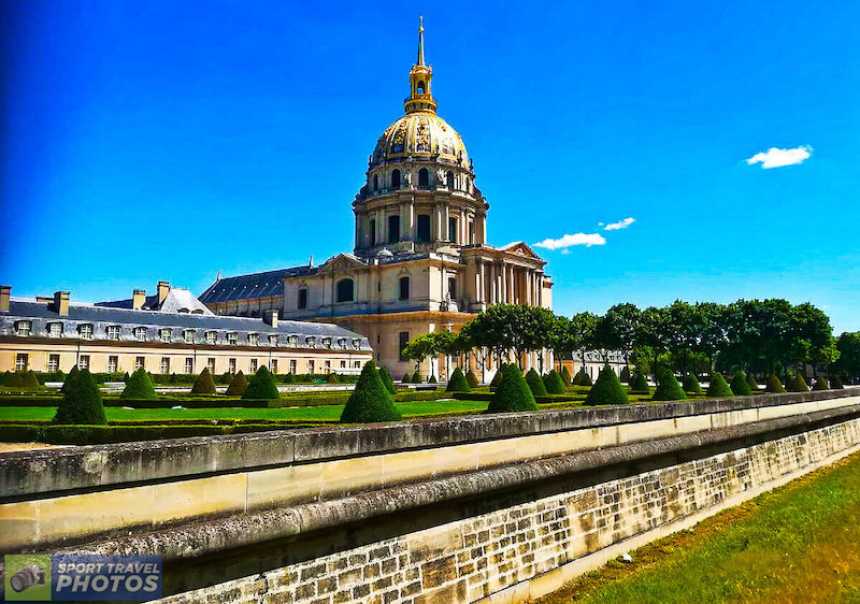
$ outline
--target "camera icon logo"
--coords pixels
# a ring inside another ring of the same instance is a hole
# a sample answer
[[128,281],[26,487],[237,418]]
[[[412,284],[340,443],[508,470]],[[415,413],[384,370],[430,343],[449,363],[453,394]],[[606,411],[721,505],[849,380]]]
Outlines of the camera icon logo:
[[4,591],[3,598],[7,601],[52,601],[52,584],[51,580],[52,562],[50,555],[34,554],[23,554],[21,555],[4,555],[3,583]]

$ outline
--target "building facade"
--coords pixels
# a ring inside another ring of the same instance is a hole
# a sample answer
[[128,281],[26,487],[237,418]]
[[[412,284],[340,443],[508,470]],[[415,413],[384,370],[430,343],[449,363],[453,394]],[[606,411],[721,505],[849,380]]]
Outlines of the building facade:
[[11,287],[0,285],[0,371],[68,372],[74,365],[99,373],[131,372],[141,367],[154,374],[196,374],[207,368],[214,374],[242,372],[251,374],[264,365],[277,374],[325,373],[356,374],[373,355],[367,338],[334,324],[280,320],[278,310],[269,311],[261,318],[216,316],[186,290],[173,289],[163,280],[158,286],[156,295],[147,297],[142,290],[135,290],[132,299],[92,304],[73,303],[68,292],[56,292],[53,297],[11,298]]
[[[367,337],[379,363],[398,377],[415,366],[401,357],[402,347],[416,336],[439,330],[458,331],[467,321],[492,304],[507,302],[552,308],[552,281],[545,271],[545,262],[525,243],[517,242],[499,247],[489,245],[486,232],[489,204],[476,184],[474,164],[459,133],[436,113],[437,103],[432,93],[433,70],[424,59],[424,24],[419,26],[417,59],[409,73],[409,94],[404,103],[404,114],[385,129],[368,159],[365,181],[352,203],[355,222],[353,251],[332,257],[317,267],[313,264],[268,272],[217,279],[199,298],[217,315],[260,316],[267,311],[278,310],[285,319],[334,322]],[[442,364],[436,358],[423,364],[421,373],[439,375]],[[537,364],[537,354],[524,360],[526,367]],[[484,369],[488,378],[496,371],[491,362]],[[547,350],[543,358],[551,364],[551,353]]]

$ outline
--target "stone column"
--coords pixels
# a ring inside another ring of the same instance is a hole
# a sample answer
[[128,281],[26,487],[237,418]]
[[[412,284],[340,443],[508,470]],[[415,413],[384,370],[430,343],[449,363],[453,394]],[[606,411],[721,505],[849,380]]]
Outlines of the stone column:
[[500,265],[500,289],[499,302],[505,304],[503,303],[508,303],[509,299],[508,297],[507,276],[507,268],[503,261]]
[[486,299],[485,284],[485,266],[483,260],[478,260],[478,278],[479,284],[477,301],[480,303],[484,303]]

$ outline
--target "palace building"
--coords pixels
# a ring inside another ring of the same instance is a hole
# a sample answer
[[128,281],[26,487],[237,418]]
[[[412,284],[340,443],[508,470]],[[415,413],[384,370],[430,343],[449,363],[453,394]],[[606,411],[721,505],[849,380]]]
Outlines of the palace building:
[[[306,321],[323,321],[340,325],[367,337],[379,363],[398,376],[415,368],[399,354],[407,342],[417,336],[438,330],[458,331],[471,317],[495,303],[515,303],[552,308],[552,281],[545,271],[545,262],[524,242],[492,247],[488,242],[487,221],[490,206],[476,183],[475,166],[459,133],[437,113],[437,102],[432,93],[433,70],[425,61],[423,23],[419,22],[417,59],[409,73],[409,93],[404,102],[404,114],[384,129],[368,159],[365,182],[351,203],[355,219],[354,251],[341,253],[319,264],[217,279],[199,298],[214,314],[257,317],[276,309],[284,318]],[[424,365],[422,373],[439,375],[439,368]],[[535,358],[525,359],[526,367],[537,363]],[[495,369],[490,365],[486,374],[491,376]],[[551,364],[551,353],[543,357]]]

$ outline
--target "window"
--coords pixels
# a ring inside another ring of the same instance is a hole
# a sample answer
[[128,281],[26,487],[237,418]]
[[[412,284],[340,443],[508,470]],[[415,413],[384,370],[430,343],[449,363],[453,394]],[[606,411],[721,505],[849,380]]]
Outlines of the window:
[[468,243],[470,244],[474,244],[475,242],[475,226],[473,221],[468,222]]
[[418,175],[418,188],[429,189],[429,171],[425,168],[420,168]]
[[361,343],[361,339],[359,338],[354,338],[352,341],[353,347],[356,349],[360,349]]
[[287,344],[290,346],[297,346],[298,344],[298,339],[299,339],[297,335],[289,335],[287,339]]
[[90,367],[90,355],[79,355],[78,366],[80,370],[88,370]]
[[417,218],[417,239],[419,243],[426,243],[431,241],[431,215],[419,214]]
[[322,343],[325,347],[330,348],[332,347],[332,338],[328,337],[322,339]]
[[27,371],[28,367],[28,353],[17,353],[16,355],[15,368],[17,372]]
[[116,373],[118,370],[118,356],[110,355],[108,359],[107,369],[108,373]]
[[229,358],[228,361],[228,371],[231,375],[236,373],[236,359],[234,358]]
[[339,365],[341,369],[346,369],[347,366],[346,361],[347,360],[340,360]]
[[388,242],[392,244],[399,242],[400,238],[400,219],[399,215],[393,215],[388,217]]
[[186,357],[185,360],[185,372],[186,374],[190,374],[194,373],[194,358],[192,357]]
[[60,361],[60,354],[50,354],[48,358],[47,369],[48,372],[54,373],[59,371]]
[[297,371],[297,362],[294,358],[289,361],[289,373],[294,375]]
[[81,338],[85,340],[89,340],[93,338],[93,328],[92,324],[82,324],[79,328],[79,334]]
[[376,191],[378,190],[378,176],[379,175],[375,174],[373,176],[373,190]]
[[53,322],[48,324],[48,329],[47,329],[49,337],[57,338],[62,336],[63,332],[63,324],[59,322]]
[[106,331],[107,338],[110,340],[120,340],[120,327],[115,325],[111,326],[107,326]]
[[313,360],[309,360],[308,363],[308,373],[312,375],[315,373],[315,361]]
[[370,246],[376,246],[376,223],[375,219],[371,219],[369,223],[369,232]]
[[21,336],[29,336],[31,332],[31,321],[26,321],[22,320],[15,323],[16,335]]
[[135,358],[134,369],[136,370],[141,369],[145,367],[145,357],[143,356],[136,356]]
[[308,292],[307,288],[302,288],[298,290],[298,294],[297,309],[306,309],[308,302]]
[[457,242],[458,239],[457,234],[457,218],[449,218],[448,223],[448,240],[452,242]]
[[346,349],[347,347],[347,342],[346,338],[339,338],[337,341],[338,346],[342,349]]
[[409,332],[399,332],[399,340],[398,344],[399,348],[399,360],[402,362],[407,360],[403,355],[403,350],[407,345],[409,341]]
[[410,277],[401,277],[399,280],[399,300],[408,300],[410,296]]
[[252,334],[248,334],[247,338],[248,342],[248,345],[253,346],[257,346],[259,342],[259,338],[258,334],[254,333],[250,333]]
[[207,369],[209,370],[210,374],[215,374],[216,360],[214,357],[210,357],[208,358],[207,359]]
[[159,331],[159,337],[162,342],[170,342],[172,334],[170,329],[162,329],[160,330]]
[[359,361],[354,361],[354,363],[353,365],[355,369],[360,369],[361,367],[361,362]]
[[448,292],[449,296],[452,300],[456,299],[456,278],[450,277],[448,280]]
[[446,176],[446,185],[448,189],[454,189],[454,175],[452,171],[447,171]]
[[206,343],[212,345],[216,344],[217,342],[217,332],[213,331],[207,331],[205,335]]
[[254,358],[253,358],[251,359],[250,360],[250,371],[251,373],[255,373],[257,371],[258,367],[258,359]]
[[161,374],[170,374],[170,357],[162,357],[160,363],[160,370]]
[[425,94],[425,85],[423,81],[419,81],[417,85],[417,95],[421,95]]
[[337,282],[336,287],[336,302],[350,302],[354,300],[354,281],[348,277]]
[[271,367],[270,369],[273,374],[277,374],[278,372],[278,360],[276,359],[272,359],[271,362]]
[[184,342],[188,344],[192,344],[194,343],[195,335],[195,331],[193,330],[185,330],[183,333],[184,338]]
[[234,345],[233,346],[237,345],[238,341],[238,334],[236,333],[229,333],[227,337],[229,346],[230,345]]
[[326,360],[325,363],[325,372],[326,374],[331,373],[331,362],[330,360]]
[[399,189],[401,185],[401,175],[400,170],[396,169],[391,172],[391,189]]
[[136,340],[141,341],[145,341],[146,337],[147,329],[144,327],[137,327],[133,329],[133,334]]
[[278,336],[276,335],[269,335],[268,337],[269,345],[275,348],[278,344]]
[[308,347],[313,348],[315,347],[316,343],[316,338],[313,336],[309,336],[305,338],[305,343]]

